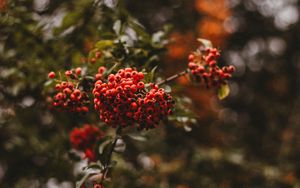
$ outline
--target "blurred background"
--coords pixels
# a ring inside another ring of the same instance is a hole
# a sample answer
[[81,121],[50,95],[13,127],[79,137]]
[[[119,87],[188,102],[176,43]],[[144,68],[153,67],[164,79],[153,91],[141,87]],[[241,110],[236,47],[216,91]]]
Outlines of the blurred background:
[[[299,93],[300,45],[299,0],[150,0],[127,0],[122,2],[125,10],[140,21],[151,34],[160,30],[167,24],[173,26],[169,37],[172,42],[167,46],[168,50],[162,58],[160,66],[164,67],[165,76],[172,75],[186,66],[186,56],[198,45],[195,41],[199,37],[211,40],[222,52],[221,64],[233,64],[237,70],[230,84],[231,92],[229,97],[223,101],[219,101],[213,92],[196,86],[191,86],[184,77],[177,80],[175,85],[182,88],[177,91],[184,101],[194,101],[189,106],[196,114],[197,122],[184,127],[175,125],[170,122],[163,127],[146,133],[150,139],[146,142],[137,143],[129,140],[123,157],[118,156],[118,164],[113,173],[113,181],[108,187],[143,187],[182,188],[219,187],[223,188],[238,187],[300,187],[300,97]],[[51,70],[65,69],[73,62],[78,62],[101,36],[101,28],[104,24],[111,25],[105,17],[113,15],[111,11],[103,16],[95,6],[95,2],[86,0],[0,0],[0,187],[43,187],[47,188],[64,187],[74,187],[74,183],[78,177],[78,164],[71,160],[68,151],[70,147],[68,140],[68,133],[75,121],[95,121],[91,119],[80,120],[49,110],[45,102],[44,84],[47,74]],[[112,11],[118,2],[111,0],[98,1]]]

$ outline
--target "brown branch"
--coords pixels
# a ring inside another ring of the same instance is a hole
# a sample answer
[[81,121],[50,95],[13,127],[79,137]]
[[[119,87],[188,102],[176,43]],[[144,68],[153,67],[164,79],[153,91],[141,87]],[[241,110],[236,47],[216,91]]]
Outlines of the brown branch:
[[185,70],[169,77],[168,78],[161,81],[157,83],[158,86],[162,85],[175,79],[182,76],[187,74],[188,73],[188,69]]
[[100,185],[102,183],[107,174],[109,170],[109,166],[111,162],[112,156],[112,154],[116,146],[118,139],[120,139],[121,135],[120,137],[121,131],[121,126],[116,127],[115,138],[109,151],[108,155],[107,160],[104,165],[104,168],[102,172],[102,176],[100,181]]

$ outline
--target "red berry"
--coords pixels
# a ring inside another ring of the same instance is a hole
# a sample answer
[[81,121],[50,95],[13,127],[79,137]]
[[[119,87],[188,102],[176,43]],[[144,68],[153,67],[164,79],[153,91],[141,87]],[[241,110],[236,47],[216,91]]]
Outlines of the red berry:
[[98,51],[96,52],[95,53],[95,58],[99,59],[102,55],[103,54],[99,51]]
[[108,81],[111,82],[115,81],[115,75],[111,74],[108,76]]
[[138,89],[143,89],[145,86],[143,82],[139,82],[137,85]]
[[77,75],[81,75],[81,68],[79,66],[77,69],[76,67],[75,74]]
[[97,60],[95,59],[97,58],[91,58],[90,61],[90,63],[95,64]]
[[95,184],[93,188],[104,188],[104,186],[100,184]]
[[103,74],[105,72],[106,68],[103,66],[102,66],[98,68],[98,72],[99,74]]
[[141,71],[140,73],[139,71],[138,76],[140,80],[144,79],[144,75]]
[[66,88],[62,91],[66,94],[71,94],[72,92],[73,91],[69,88]]
[[95,77],[96,80],[101,80],[102,78],[102,74],[96,74]]
[[192,70],[196,68],[197,68],[197,64],[196,64],[192,62],[191,61],[188,65],[188,67]]
[[190,54],[188,57],[188,61],[191,62],[193,62],[195,58],[194,54]]
[[216,61],[210,61],[209,64],[210,67],[215,67],[217,63]]
[[235,72],[235,67],[231,65],[228,67],[228,72],[231,73]]
[[52,79],[55,78],[55,73],[53,71],[48,74],[48,78]]
[[61,85],[60,84],[56,84],[55,87],[55,89],[59,91],[60,89],[61,91]]
[[70,70],[66,70],[68,71],[65,71],[65,75],[68,77],[72,75],[72,72]]

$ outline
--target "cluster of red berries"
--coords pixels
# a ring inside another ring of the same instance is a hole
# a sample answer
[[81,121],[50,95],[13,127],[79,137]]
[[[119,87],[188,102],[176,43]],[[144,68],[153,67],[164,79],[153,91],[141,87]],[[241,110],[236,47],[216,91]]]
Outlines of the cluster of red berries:
[[144,75],[142,72],[138,72],[135,68],[124,68],[126,69],[121,69],[115,74],[108,75],[107,84],[100,80],[96,81],[94,89],[93,89],[95,109],[99,111],[100,119],[109,125],[115,127],[119,125],[123,127],[138,125],[138,129],[143,129],[154,128],[162,118],[171,113],[173,106],[172,97],[163,90],[152,84],[152,89],[148,92],[146,91],[145,84],[143,81]]
[[94,148],[97,142],[98,141],[102,139],[104,135],[102,131],[97,127],[93,125],[86,124],[81,128],[74,128],[70,134],[70,141],[73,148],[77,150],[82,151],[85,153],[85,158],[86,158],[90,161],[95,161],[97,160],[96,155],[95,151],[94,153]]
[[207,88],[214,87],[218,87],[222,84],[225,84],[227,79],[231,78],[232,77],[232,73],[235,71],[235,67],[231,65],[229,66],[225,66],[221,68],[217,65],[217,61],[220,57],[220,52],[215,48],[208,48],[204,51],[198,51],[189,55],[188,60],[189,61],[188,68],[190,69],[191,73],[196,79],[196,81],[200,81],[199,82],[203,81],[205,84]]
[[[65,72],[65,76],[72,79],[77,79],[77,77],[81,75],[82,71],[81,67],[77,67],[76,69],[66,70]],[[53,71],[48,74],[48,78],[53,79],[56,77],[55,71],[54,73]]]
[[89,105],[90,103],[89,98],[86,92],[80,90],[75,88],[73,83],[71,82],[61,82],[60,84],[56,84],[55,88],[57,92],[52,99],[52,103],[54,107],[64,110],[72,112],[79,112],[85,113],[89,111]]

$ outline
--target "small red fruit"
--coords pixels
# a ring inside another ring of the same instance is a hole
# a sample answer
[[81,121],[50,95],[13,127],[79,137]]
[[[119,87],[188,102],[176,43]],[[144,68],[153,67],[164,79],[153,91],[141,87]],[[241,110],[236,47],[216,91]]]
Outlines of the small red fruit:
[[68,71],[65,71],[65,75],[68,77],[72,75],[72,72],[70,70],[66,70]]
[[80,75],[81,73],[81,68],[79,66],[78,69],[77,67],[75,71],[76,75]]
[[90,63],[95,64],[96,62],[96,58],[91,58],[90,61]]
[[194,54],[190,54],[188,57],[188,61],[191,62],[193,62],[195,58]]
[[48,78],[53,79],[55,78],[55,73],[53,71],[48,74]]

